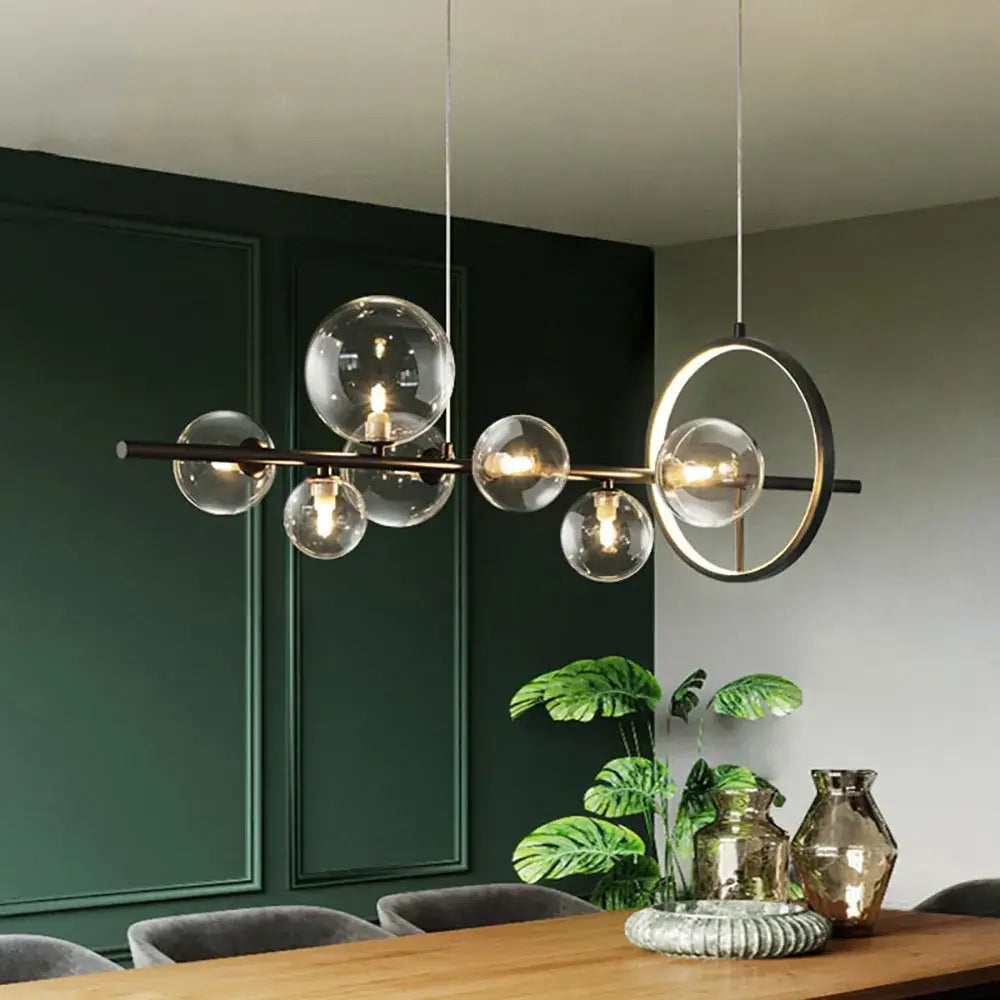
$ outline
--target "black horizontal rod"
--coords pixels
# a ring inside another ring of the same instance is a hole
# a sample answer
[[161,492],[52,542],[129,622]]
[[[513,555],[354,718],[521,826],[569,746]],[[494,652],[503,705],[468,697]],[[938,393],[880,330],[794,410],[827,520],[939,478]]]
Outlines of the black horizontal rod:
[[[119,459],[136,458],[162,460],[225,462],[243,465],[273,465],[395,471],[420,473],[471,474],[471,461],[461,459],[439,459],[325,451],[264,449],[257,447],[191,444],[171,442],[142,442],[120,441],[115,448]],[[652,484],[653,470],[633,467],[577,466],[570,469],[569,478],[575,480],[615,481],[636,484]],[[763,489],[809,492],[813,485],[813,478],[765,475]],[[834,479],[833,492],[858,494],[863,486],[859,480]]]

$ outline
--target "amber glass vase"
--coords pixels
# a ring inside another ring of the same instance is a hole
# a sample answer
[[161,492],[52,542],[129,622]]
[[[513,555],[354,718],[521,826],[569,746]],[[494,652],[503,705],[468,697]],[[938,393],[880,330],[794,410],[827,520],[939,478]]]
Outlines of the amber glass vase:
[[879,913],[897,855],[897,845],[870,793],[876,773],[870,770],[813,770],[812,775],[817,794],[793,841],[792,850],[796,873],[811,908],[833,920],[835,935],[870,934]]
[[759,788],[755,790],[718,790],[712,794],[716,807],[716,819],[695,834],[695,892],[698,899],[786,901],[788,897],[789,838],[787,833],[773,822],[767,812],[775,795],[772,789]]

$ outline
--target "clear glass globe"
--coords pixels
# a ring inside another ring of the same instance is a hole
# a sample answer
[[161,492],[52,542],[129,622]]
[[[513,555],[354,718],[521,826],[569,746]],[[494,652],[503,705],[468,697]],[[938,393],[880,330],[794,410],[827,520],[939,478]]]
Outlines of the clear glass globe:
[[415,304],[390,296],[368,296],[350,301],[334,310],[320,324],[306,349],[305,380],[309,400],[320,419],[339,435],[349,441],[398,444],[413,439],[434,424],[446,408],[454,387],[455,367],[451,348],[443,329],[431,315]]
[[482,495],[493,505],[504,510],[516,512],[532,512],[542,509],[554,501],[565,486],[570,466],[568,449],[559,433],[545,421],[530,415],[512,415],[497,420],[481,434],[474,447],[471,461],[473,478]]
[[345,555],[357,547],[366,532],[367,520],[364,500],[356,488],[335,476],[318,476],[307,479],[298,485],[289,496],[284,507],[284,526],[286,534],[295,547],[305,555],[318,559],[335,559]]
[[[365,502],[369,521],[383,526],[397,528],[413,526],[428,520],[441,510],[449,500],[455,488],[455,475],[444,475],[435,483],[426,483],[418,473],[346,469],[341,472],[344,480],[355,486],[361,493]],[[386,457],[437,457],[441,455],[444,438],[435,426],[410,441],[387,449]],[[362,443],[348,442],[345,449],[348,453],[372,454],[375,450],[374,446]]]
[[571,567],[587,579],[603,582],[620,582],[638,572],[647,561],[653,549],[654,537],[652,521],[646,509],[628,493],[615,489],[598,489],[587,492],[570,507],[561,523],[560,540],[563,552]]
[[[236,515],[248,511],[262,500],[274,483],[276,472],[274,465],[241,467],[238,463],[195,461],[173,461],[173,471],[176,485],[187,500],[201,511],[216,515]],[[267,432],[245,414],[236,411],[220,410],[203,414],[190,422],[178,438],[178,443],[273,448],[274,444]]]
[[715,418],[703,418],[680,425],[667,436],[659,451],[655,467],[655,487],[677,517],[690,525],[701,527],[724,527],[743,517],[759,498],[764,480],[764,457],[755,442],[744,429],[728,421]]

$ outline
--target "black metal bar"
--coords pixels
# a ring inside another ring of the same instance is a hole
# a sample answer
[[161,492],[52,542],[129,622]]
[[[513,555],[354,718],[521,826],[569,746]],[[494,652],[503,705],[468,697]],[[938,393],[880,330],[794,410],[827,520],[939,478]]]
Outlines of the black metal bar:
[[[369,455],[330,451],[287,450],[238,446],[183,444],[172,442],[143,442],[121,441],[116,446],[117,457],[162,460],[213,461],[252,466],[261,465],[303,466],[314,468],[338,468],[471,475],[470,460],[454,459]],[[620,482],[650,484],[653,480],[652,470],[632,467],[575,466],[570,469],[569,478],[574,480],[597,481],[615,480]],[[812,489],[812,478],[765,475],[763,489],[807,492]],[[861,492],[862,484],[859,480],[834,479],[833,492],[857,494]]]

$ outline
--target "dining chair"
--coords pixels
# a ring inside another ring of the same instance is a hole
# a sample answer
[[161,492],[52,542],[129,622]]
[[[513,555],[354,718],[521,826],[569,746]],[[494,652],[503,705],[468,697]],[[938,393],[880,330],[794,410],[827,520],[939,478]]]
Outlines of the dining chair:
[[463,886],[393,894],[379,898],[377,909],[380,925],[392,934],[400,936],[601,912],[599,908],[567,893],[547,887],[514,883]]
[[137,968],[391,937],[386,931],[363,919],[347,913],[320,907],[293,905],[251,908],[191,914],[145,920],[132,925],[128,930],[128,941],[134,964]]
[[914,909],[926,912],[987,917],[1000,917],[1000,879],[982,879],[963,882],[943,889],[917,905]]
[[65,940],[46,936],[27,934],[1,934],[0,939],[0,983],[7,984],[122,970],[120,966],[85,947]]

